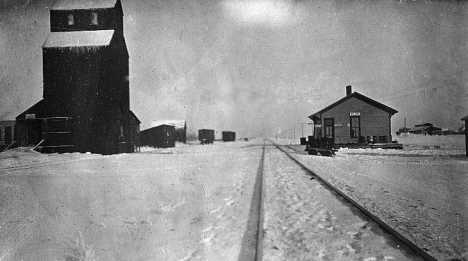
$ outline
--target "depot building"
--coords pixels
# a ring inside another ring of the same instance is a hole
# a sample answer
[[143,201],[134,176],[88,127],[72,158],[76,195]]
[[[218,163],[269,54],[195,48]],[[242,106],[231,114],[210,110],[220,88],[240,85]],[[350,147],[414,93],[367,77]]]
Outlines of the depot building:
[[346,96],[323,109],[309,116],[314,124],[314,138],[325,138],[329,140],[334,144],[380,143],[386,143],[391,142],[391,117],[398,112],[398,111],[361,94],[357,92],[352,92],[352,86],[346,86]]

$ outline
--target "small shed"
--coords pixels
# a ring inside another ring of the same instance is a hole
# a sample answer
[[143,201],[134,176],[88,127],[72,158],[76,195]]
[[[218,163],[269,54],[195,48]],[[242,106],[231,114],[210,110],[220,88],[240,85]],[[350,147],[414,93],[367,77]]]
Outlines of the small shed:
[[142,146],[147,146],[159,148],[164,148],[175,147],[175,130],[174,126],[168,125],[159,125],[161,126],[154,127],[144,130],[140,132],[140,141]]
[[461,119],[461,120],[465,122],[465,143],[466,155],[468,158],[468,127],[467,129],[468,121],[468,116],[465,116],[465,117]]
[[386,143],[391,142],[391,117],[398,112],[398,111],[374,100],[357,92],[352,93],[351,86],[346,86],[346,96],[321,110],[309,116],[314,123],[314,134],[315,138],[325,139],[332,144],[346,144],[369,143]]
[[163,125],[170,125],[175,127],[175,140],[179,142],[186,143],[186,139],[187,125],[185,120],[156,120],[158,121],[154,121],[151,123],[151,127],[155,127]]

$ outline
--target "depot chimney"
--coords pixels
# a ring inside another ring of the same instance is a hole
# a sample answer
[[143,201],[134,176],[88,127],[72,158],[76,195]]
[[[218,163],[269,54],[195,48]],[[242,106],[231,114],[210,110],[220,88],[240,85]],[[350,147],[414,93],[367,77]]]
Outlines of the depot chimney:
[[346,96],[351,95],[352,91],[352,87],[353,86],[349,85],[347,86],[346,87]]

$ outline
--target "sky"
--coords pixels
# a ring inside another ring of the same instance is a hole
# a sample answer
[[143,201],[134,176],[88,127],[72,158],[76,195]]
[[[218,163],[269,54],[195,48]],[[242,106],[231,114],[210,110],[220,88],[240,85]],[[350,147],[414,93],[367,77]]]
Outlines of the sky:
[[[124,33],[130,57],[130,103],[132,111],[142,120],[141,129],[149,128],[154,120],[179,119],[186,120],[190,133],[202,128],[237,131],[237,137],[274,136],[280,133],[294,133],[295,137],[310,135],[311,130],[307,116],[344,97],[346,85],[352,85],[352,89],[397,110],[392,119],[393,132],[405,125],[410,127],[416,124],[430,122],[441,128],[457,128],[462,117],[468,115],[468,6],[466,2],[445,1],[283,0],[142,0],[136,1],[122,0],[124,15]],[[0,0],[0,108],[0,120],[12,119],[42,98],[42,46],[50,31],[49,9],[54,0]]]

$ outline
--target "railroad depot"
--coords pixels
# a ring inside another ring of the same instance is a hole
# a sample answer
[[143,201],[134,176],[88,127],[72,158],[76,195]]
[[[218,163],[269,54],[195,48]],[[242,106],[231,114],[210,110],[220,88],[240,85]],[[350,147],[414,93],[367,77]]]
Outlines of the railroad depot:
[[326,140],[329,144],[338,145],[388,143],[392,142],[391,129],[391,117],[398,112],[398,111],[357,92],[352,92],[352,86],[346,86],[346,96],[323,109],[310,115],[309,118],[313,121],[314,129],[313,139],[317,139]]
[[130,110],[129,93],[129,57],[124,37],[123,26],[123,12],[120,0],[96,1],[82,1],[60,0],[55,2],[50,11],[50,33],[42,47],[43,63],[43,99],[16,117],[18,136],[18,146],[37,146],[41,152],[88,152],[106,154],[133,152],[136,146],[140,121]]

